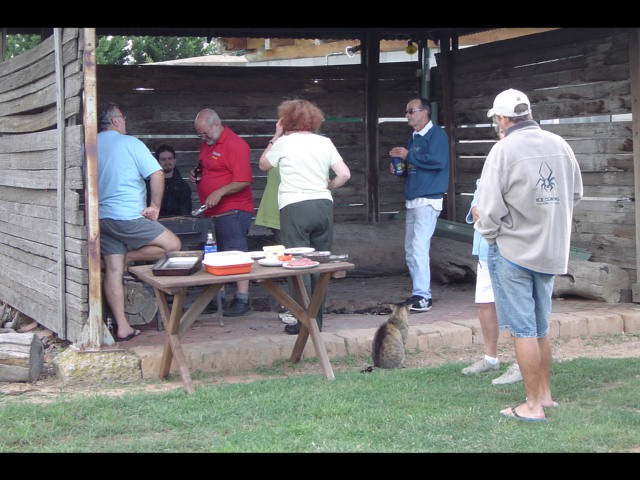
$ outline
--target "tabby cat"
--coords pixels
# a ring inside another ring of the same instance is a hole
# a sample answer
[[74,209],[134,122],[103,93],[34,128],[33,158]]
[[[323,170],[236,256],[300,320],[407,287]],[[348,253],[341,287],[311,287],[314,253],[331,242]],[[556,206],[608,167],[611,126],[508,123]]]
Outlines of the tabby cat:
[[405,303],[391,305],[392,312],[390,318],[378,328],[374,336],[372,346],[372,358],[375,367],[384,368],[404,368],[405,356],[405,346],[408,334],[408,318],[410,305]]

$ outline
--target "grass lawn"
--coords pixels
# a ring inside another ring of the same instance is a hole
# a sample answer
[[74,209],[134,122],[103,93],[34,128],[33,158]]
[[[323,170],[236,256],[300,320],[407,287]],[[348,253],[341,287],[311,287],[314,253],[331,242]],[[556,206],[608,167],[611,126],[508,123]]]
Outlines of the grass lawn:
[[60,395],[53,401],[35,403],[0,395],[0,452],[116,452],[139,453],[164,452],[284,452],[436,453],[573,452],[639,452],[640,445],[640,358],[622,359],[579,359],[553,363],[552,390],[561,407],[547,410],[548,423],[524,422],[500,416],[499,410],[524,401],[523,385],[492,386],[487,376],[467,377],[460,375],[461,363],[451,363],[436,367],[383,370],[361,373],[356,369],[337,372],[334,382],[315,374],[260,380],[249,383],[200,385],[191,396],[180,389],[158,393],[129,393],[116,397],[94,394],[81,397]]

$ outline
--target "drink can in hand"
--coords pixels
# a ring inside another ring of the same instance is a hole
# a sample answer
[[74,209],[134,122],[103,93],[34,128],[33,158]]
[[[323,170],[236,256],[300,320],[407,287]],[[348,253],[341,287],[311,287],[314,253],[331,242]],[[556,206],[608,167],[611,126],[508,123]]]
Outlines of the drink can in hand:
[[406,166],[405,162],[402,158],[398,157],[393,157],[392,159],[393,173],[396,176],[404,176],[405,174]]

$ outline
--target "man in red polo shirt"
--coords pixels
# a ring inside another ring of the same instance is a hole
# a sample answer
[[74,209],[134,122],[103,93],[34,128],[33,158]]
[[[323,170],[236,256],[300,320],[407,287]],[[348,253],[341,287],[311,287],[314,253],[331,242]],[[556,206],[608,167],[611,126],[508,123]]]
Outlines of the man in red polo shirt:
[[[228,127],[223,125],[217,113],[211,109],[204,109],[198,113],[194,121],[194,126],[197,134],[202,140],[199,156],[199,160],[202,173],[197,187],[200,202],[208,207],[203,214],[213,218],[218,251],[240,250],[248,251],[247,239],[254,211],[254,205],[251,187],[252,179],[252,172],[250,164],[250,146]],[[248,297],[249,281],[237,282],[237,290],[234,299],[223,312],[223,316],[238,316],[246,314],[250,310]],[[193,170],[190,177],[195,181]]]

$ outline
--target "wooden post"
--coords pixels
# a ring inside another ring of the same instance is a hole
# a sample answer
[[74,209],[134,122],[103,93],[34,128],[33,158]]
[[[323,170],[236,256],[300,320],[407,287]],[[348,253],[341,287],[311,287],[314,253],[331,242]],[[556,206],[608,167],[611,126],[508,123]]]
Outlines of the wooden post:
[[64,79],[64,68],[62,54],[62,32],[60,28],[54,28],[55,69],[56,81],[57,138],[57,199],[58,243],[58,314],[61,324],[60,337],[67,340],[66,295],[66,267],[65,244],[65,192],[66,188],[65,181],[66,164],[65,151],[65,102]]
[[636,282],[632,284],[632,301],[640,304],[640,209],[638,205],[638,199],[640,199],[640,29],[631,29],[630,34],[629,62],[632,112],[632,130],[633,152],[634,176],[635,216],[635,235],[636,269]]
[[368,223],[379,223],[380,217],[379,192],[378,129],[378,79],[380,48],[380,40],[378,34],[374,32],[368,32],[364,37],[362,59],[364,63],[363,67],[366,73],[365,82],[365,148],[366,156],[365,160],[367,179],[367,217]]
[[456,178],[456,127],[453,86],[454,72],[454,54],[458,46],[458,36],[452,37],[447,36],[440,39],[440,43],[442,64],[442,88],[444,119],[442,124],[445,128],[449,138],[449,183],[446,201],[446,219],[455,221],[456,217],[456,204],[455,200],[456,194],[455,182]]
[[77,346],[82,349],[94,348],[99,349],[104,343],[113,344],[113,340],[104,325],[102,315],[101,271],[100,265],[99,222],[98,165],[97,150],[97,106],[95,48],[96,50],[95,33],[95,28],[84,28],[83,68],[84,78],[83,112],[84,140],[86,163],[86,212],[88,231],[87,247],[88,251],[89,289],[89,317],[87,322],[83,327],[80,339]]
[[6,54],[7,32],[6,28],[2,28],[1,30],[0,28],[0,62],[4,62]]

